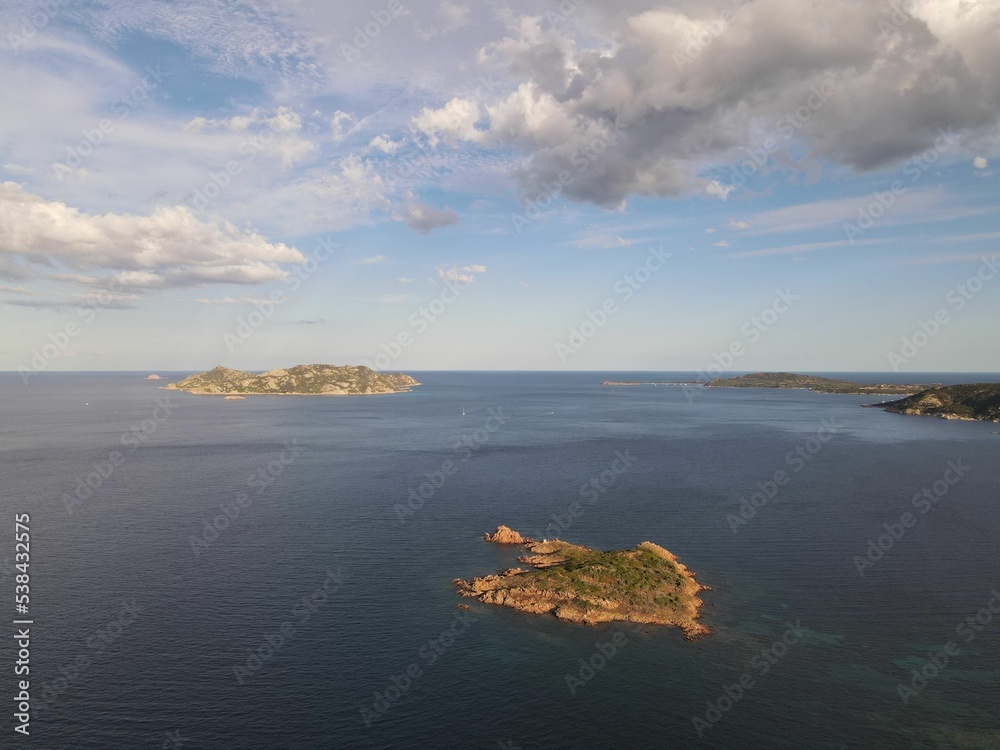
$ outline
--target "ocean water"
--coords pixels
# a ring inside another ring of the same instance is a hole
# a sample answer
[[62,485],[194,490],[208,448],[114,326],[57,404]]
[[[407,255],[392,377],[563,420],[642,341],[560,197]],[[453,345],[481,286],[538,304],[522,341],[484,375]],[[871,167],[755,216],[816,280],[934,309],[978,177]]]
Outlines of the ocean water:
[[[0,375],[0,508],[8,531],[0,541],[0,599],[13,600],[13,513],[31,514],[31,736],[13,734],[13,626],[5,626],[0,652],[5,718],[3,746],[53,749],[270,748],[1000,748],[1000,613],[1000,595],[1000,437],[997,425],[908,417],[859,407],[871,399],[793,391],[600,386],[603,379],[681,379],[679,373],[414,373],[425,384],[411,393],[357,398],[259,397],[234,402],[163,391],[137,373],[43,374],[25,388],[15,374]],[[551,535],[593,547],[621,549],[649,539],[671,550],[712,590],[703,594],[709,637],[688,643],[677,630],[617,624],[588,628],[458,598],[451,581],[511,566],[518,551],[484,543],[479,536],[503,523],[528,534]],[[857,375],[857,379],[964,382],[1000,379],[999,375],[931,375]],[[777,478],[783,483],[752,517],[740,501]],[[618,474],[611,468],[620,454],[631,464]],[[583,489],[596,477],[600,492]]]

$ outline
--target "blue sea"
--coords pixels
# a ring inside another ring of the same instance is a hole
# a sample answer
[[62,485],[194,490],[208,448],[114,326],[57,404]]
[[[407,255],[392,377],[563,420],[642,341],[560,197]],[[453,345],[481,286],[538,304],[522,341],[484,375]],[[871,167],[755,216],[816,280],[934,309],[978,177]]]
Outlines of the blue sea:
[[[252,397],[240,402],[164,391],[138,373],[44,374],[25,386],[16,374],[0,374],[0,503],[6,531],[0,542],[0,600],[7,600],[0,658],[4,747],[97,750],[174,747],[248,750],[356,748],[700,748],[877,749],[1000,748],[1000,425],[903,416],[860,407],[872,398],[806,392],[661,386],[603,387],[603,379],[682,380],[694,373],[422,373],[413,393],[363,397]],[[648,539],[673,551],[706,586],[702,619],[712,634],[691,643],[678,630],[620,623],[587,628],[457,597],[453,581],[513,566],[519,550],[485,543],[480,536],[500,525],[600,548],[626,548]],[[30,737],[14,733],[14,513],[30,514]],[[853,379],[904,382],[996,382],[1000,375],[852,374]],[[189,373],[162,373],[166,383]]]

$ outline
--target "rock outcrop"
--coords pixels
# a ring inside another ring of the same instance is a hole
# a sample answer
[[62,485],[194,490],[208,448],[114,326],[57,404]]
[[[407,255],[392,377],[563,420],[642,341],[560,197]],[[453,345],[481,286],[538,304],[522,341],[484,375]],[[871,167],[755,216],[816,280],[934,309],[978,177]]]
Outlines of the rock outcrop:
[[519,533],[504,525],[500,525],[493,534],[485,533],[483,538],[487,541],[498,544],[525,544],[525,539]]

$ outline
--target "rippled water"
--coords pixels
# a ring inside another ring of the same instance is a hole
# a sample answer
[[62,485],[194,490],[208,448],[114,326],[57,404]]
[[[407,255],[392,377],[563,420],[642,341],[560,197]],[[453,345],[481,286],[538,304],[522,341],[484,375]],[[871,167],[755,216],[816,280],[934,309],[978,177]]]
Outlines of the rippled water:
[[[169,395],[136,374],[42,375],[26,389],[15,375],[0,376],[0,509],[32,515],[32,696],[38,713],[27,748],[160,748],[172,733],[190,748],[955,748],[1000,748],[1000,615],[980,614],[985,625],[965,626],[1000,589],[1000,477],[996,426],[894,415],[858,407],[866,398],[787,391],[600,387],[613,373],[420,373],[424,386],[409,394],[355,398],[254,398],[237,402],[174,393],[158,412],[156,401]],[[590,628],[477,604],[461,611],[451,581],[512,565],[517,551],[485,544],[478,536],[500,524],[607,549],[650,540],[669,548],[709,586],[703,618],[714,635],[690,644],[675,630],[614,625]],[[959,652],[905,705],[898,688],[951,640]],[[914,521],[861,576],[855,558],[908,511]],[[751,518],[740,517],[740,500],[780,472],[788,479],[773,498]],[[101,462],[123,462],[69,513],[64,497]],[[626,451],[635,463],[592,501],[580,489]],[[960,462],[964,475],[922,514],[912,496],[945,480],[949,461]],[[566,682],[618,632],[619,648],[572,693]],[[3,695],[13,697],[11,638],[3,638]],[[423,507],[405,514],[393,509],[425,482]],[[0,558],[13,559],[13,535],[0,544]],[[570,505],[579,501],[584,512],[568,523]],[[958,380],[933,373],[920,380]]]

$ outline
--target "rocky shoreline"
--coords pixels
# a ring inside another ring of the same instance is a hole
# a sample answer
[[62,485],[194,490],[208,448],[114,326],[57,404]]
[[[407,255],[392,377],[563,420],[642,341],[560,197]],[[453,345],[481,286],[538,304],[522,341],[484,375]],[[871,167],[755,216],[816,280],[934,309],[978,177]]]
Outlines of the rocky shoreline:
[[[679,627],[690,641],[710,633],[698,620],[703,603],[697,594],[709,588],[697,582],[693,574],[667,550],[647,540],[631,550],[599,551],[557,540],[526,540],[522,543],[528,554],[518,557],[518,562],[529,567],[517,567],[469,580],[454,579],[459,594],[485,603],[509,607],[529,614],[550,614],[561,620],[591,625],[615,621]],[[496,533],[484,535],[487,540],[510,539],[508,532],[520,536],[508,527],[500,527]]]

